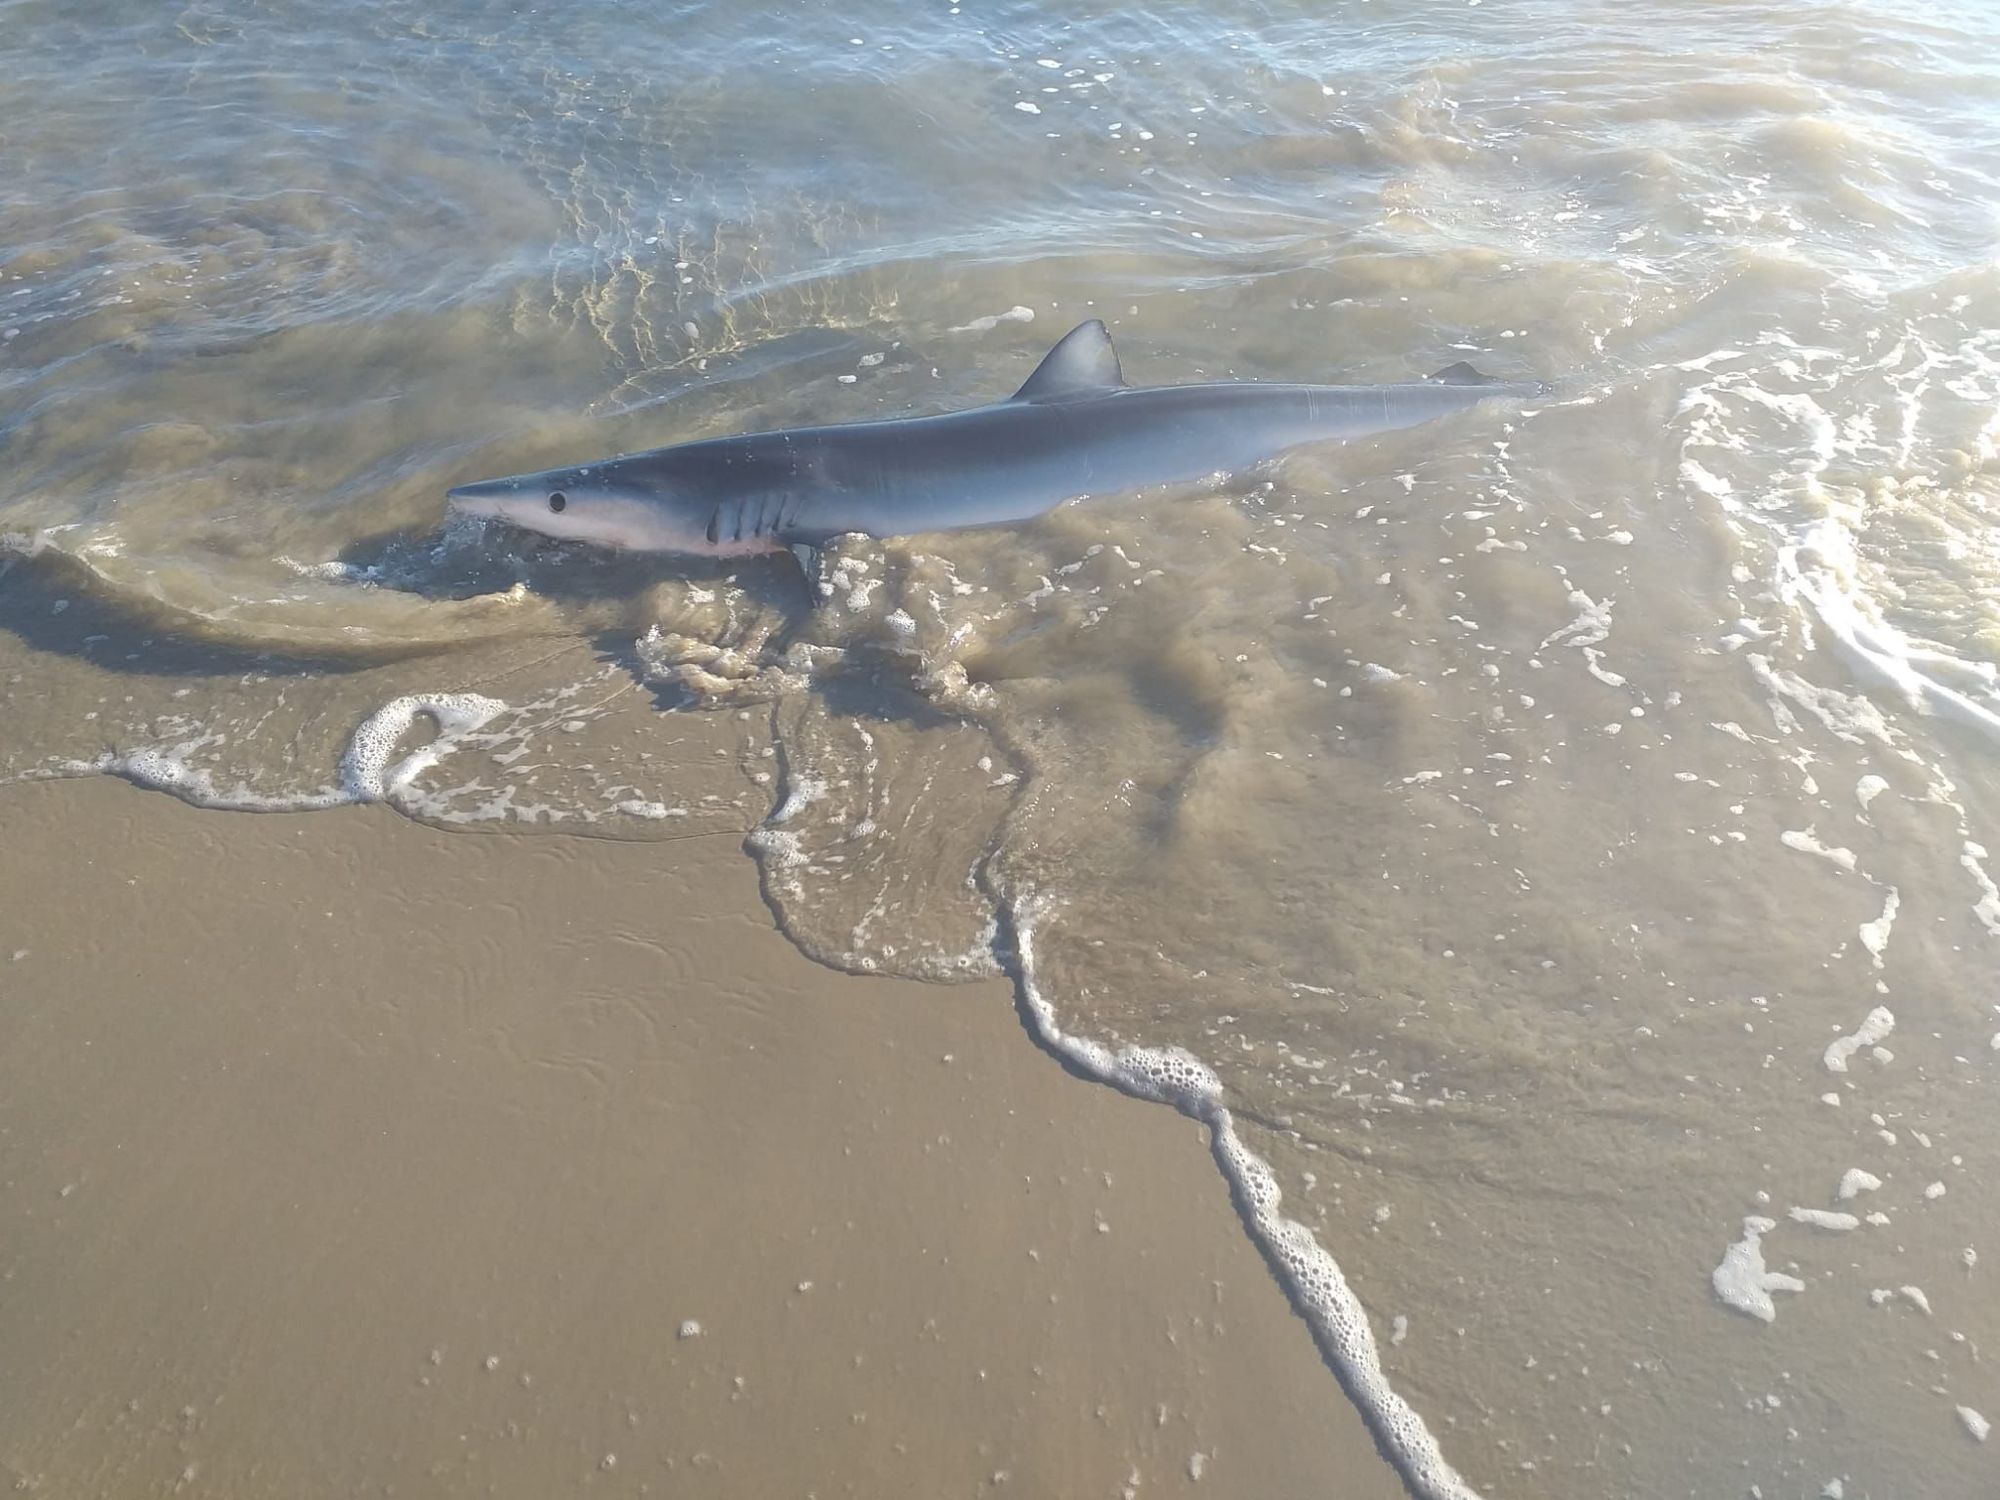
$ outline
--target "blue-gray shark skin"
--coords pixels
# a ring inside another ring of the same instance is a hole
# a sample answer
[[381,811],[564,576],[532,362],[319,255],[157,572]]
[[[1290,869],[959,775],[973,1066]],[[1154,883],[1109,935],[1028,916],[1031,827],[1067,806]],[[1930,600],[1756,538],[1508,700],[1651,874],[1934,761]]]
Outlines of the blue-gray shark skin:
[[1542,395],[1541,384],[1494,382],[1462,362],[1419,382],[1359,386],[1236,382],[1128,387],[1105,325],[1092,319],[1066,334],[1014,396],[994,404],[946,414],[775,431],[690,442],[588,464],[468,484],[448,492],[457,513],[499,518],[535,533],[615,547],[716,557],[793,548],[812,577],[820,545],[849,532],[885,537],[1022,522],[1070,500],[1242,471],[1292,448],[1408,427],[1499,397]]

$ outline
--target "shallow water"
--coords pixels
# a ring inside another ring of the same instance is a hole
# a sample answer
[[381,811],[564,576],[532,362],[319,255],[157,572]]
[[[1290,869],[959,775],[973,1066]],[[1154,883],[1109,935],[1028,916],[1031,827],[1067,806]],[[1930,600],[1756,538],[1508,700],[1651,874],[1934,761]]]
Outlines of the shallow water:
[[[598,8],[55,5],[0,3],[17,62],[0,86],[12,170],[0,182],[0,602],[9,776],[115,770],[200,800],[256,807],[384,797],[438,822],[653,838],[745,834],[780,922],[807,951],[841,966],[942,977],[992,971],[1033,927],[1035,986],[1068,1036],[1190,1051],[1216,1071],[1237,1128],[1367,1307],[1385,1377],[1483,1495],[1985,1493],[1993,1461],[1956,1408],[2000,1416],[1991,1277],[2000,947],[2000,27],[1977,6],[1351,5]],[[936,410],[1004,396],[1072,321],[1104,316],[1133,378],[1404,379],[1460,357],[1557,392],[1177,491],[1071,507],[1023,529],[841,546],[830,604],[811,612],[789,563],[608,558],[441,520],[448,484],[747,428]]]

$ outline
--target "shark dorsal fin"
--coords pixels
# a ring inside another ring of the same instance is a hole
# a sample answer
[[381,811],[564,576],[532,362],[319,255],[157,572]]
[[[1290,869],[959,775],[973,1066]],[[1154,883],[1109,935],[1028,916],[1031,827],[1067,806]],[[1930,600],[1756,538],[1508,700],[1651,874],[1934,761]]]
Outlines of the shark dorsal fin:
[[1468,362],[1459,361],[1433,373],[1426,378],[1428,382],[1466,386],[1479,386],[1499,383],[1496,379],[1481,372]]
[[1094,319],[1078,325],[1053,347],[1012,399],[1019,401],[1047,400],[1096,393],[1122,388],[1125,383],[1113,343],[1102,321]]

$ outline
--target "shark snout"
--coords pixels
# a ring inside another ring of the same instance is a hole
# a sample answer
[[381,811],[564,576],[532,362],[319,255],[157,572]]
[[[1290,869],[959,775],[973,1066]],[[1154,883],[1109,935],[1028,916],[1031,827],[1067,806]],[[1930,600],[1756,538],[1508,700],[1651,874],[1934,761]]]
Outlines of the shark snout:
[[645,498],[611,486],[584,470],[557,470],[461,484],[446,491],[449,515],[498,521],[545,537],[616,547],[654,548],[666,534],[653,507]]

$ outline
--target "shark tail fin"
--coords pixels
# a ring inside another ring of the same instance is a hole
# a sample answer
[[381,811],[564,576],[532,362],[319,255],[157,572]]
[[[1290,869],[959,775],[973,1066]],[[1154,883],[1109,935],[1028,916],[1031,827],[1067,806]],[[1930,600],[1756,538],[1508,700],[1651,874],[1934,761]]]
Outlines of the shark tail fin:
[[1485,386],[1505,383],[1480,371],[1467,361],[1458,361],[1425,377],[1428,382],[1465,386]]

